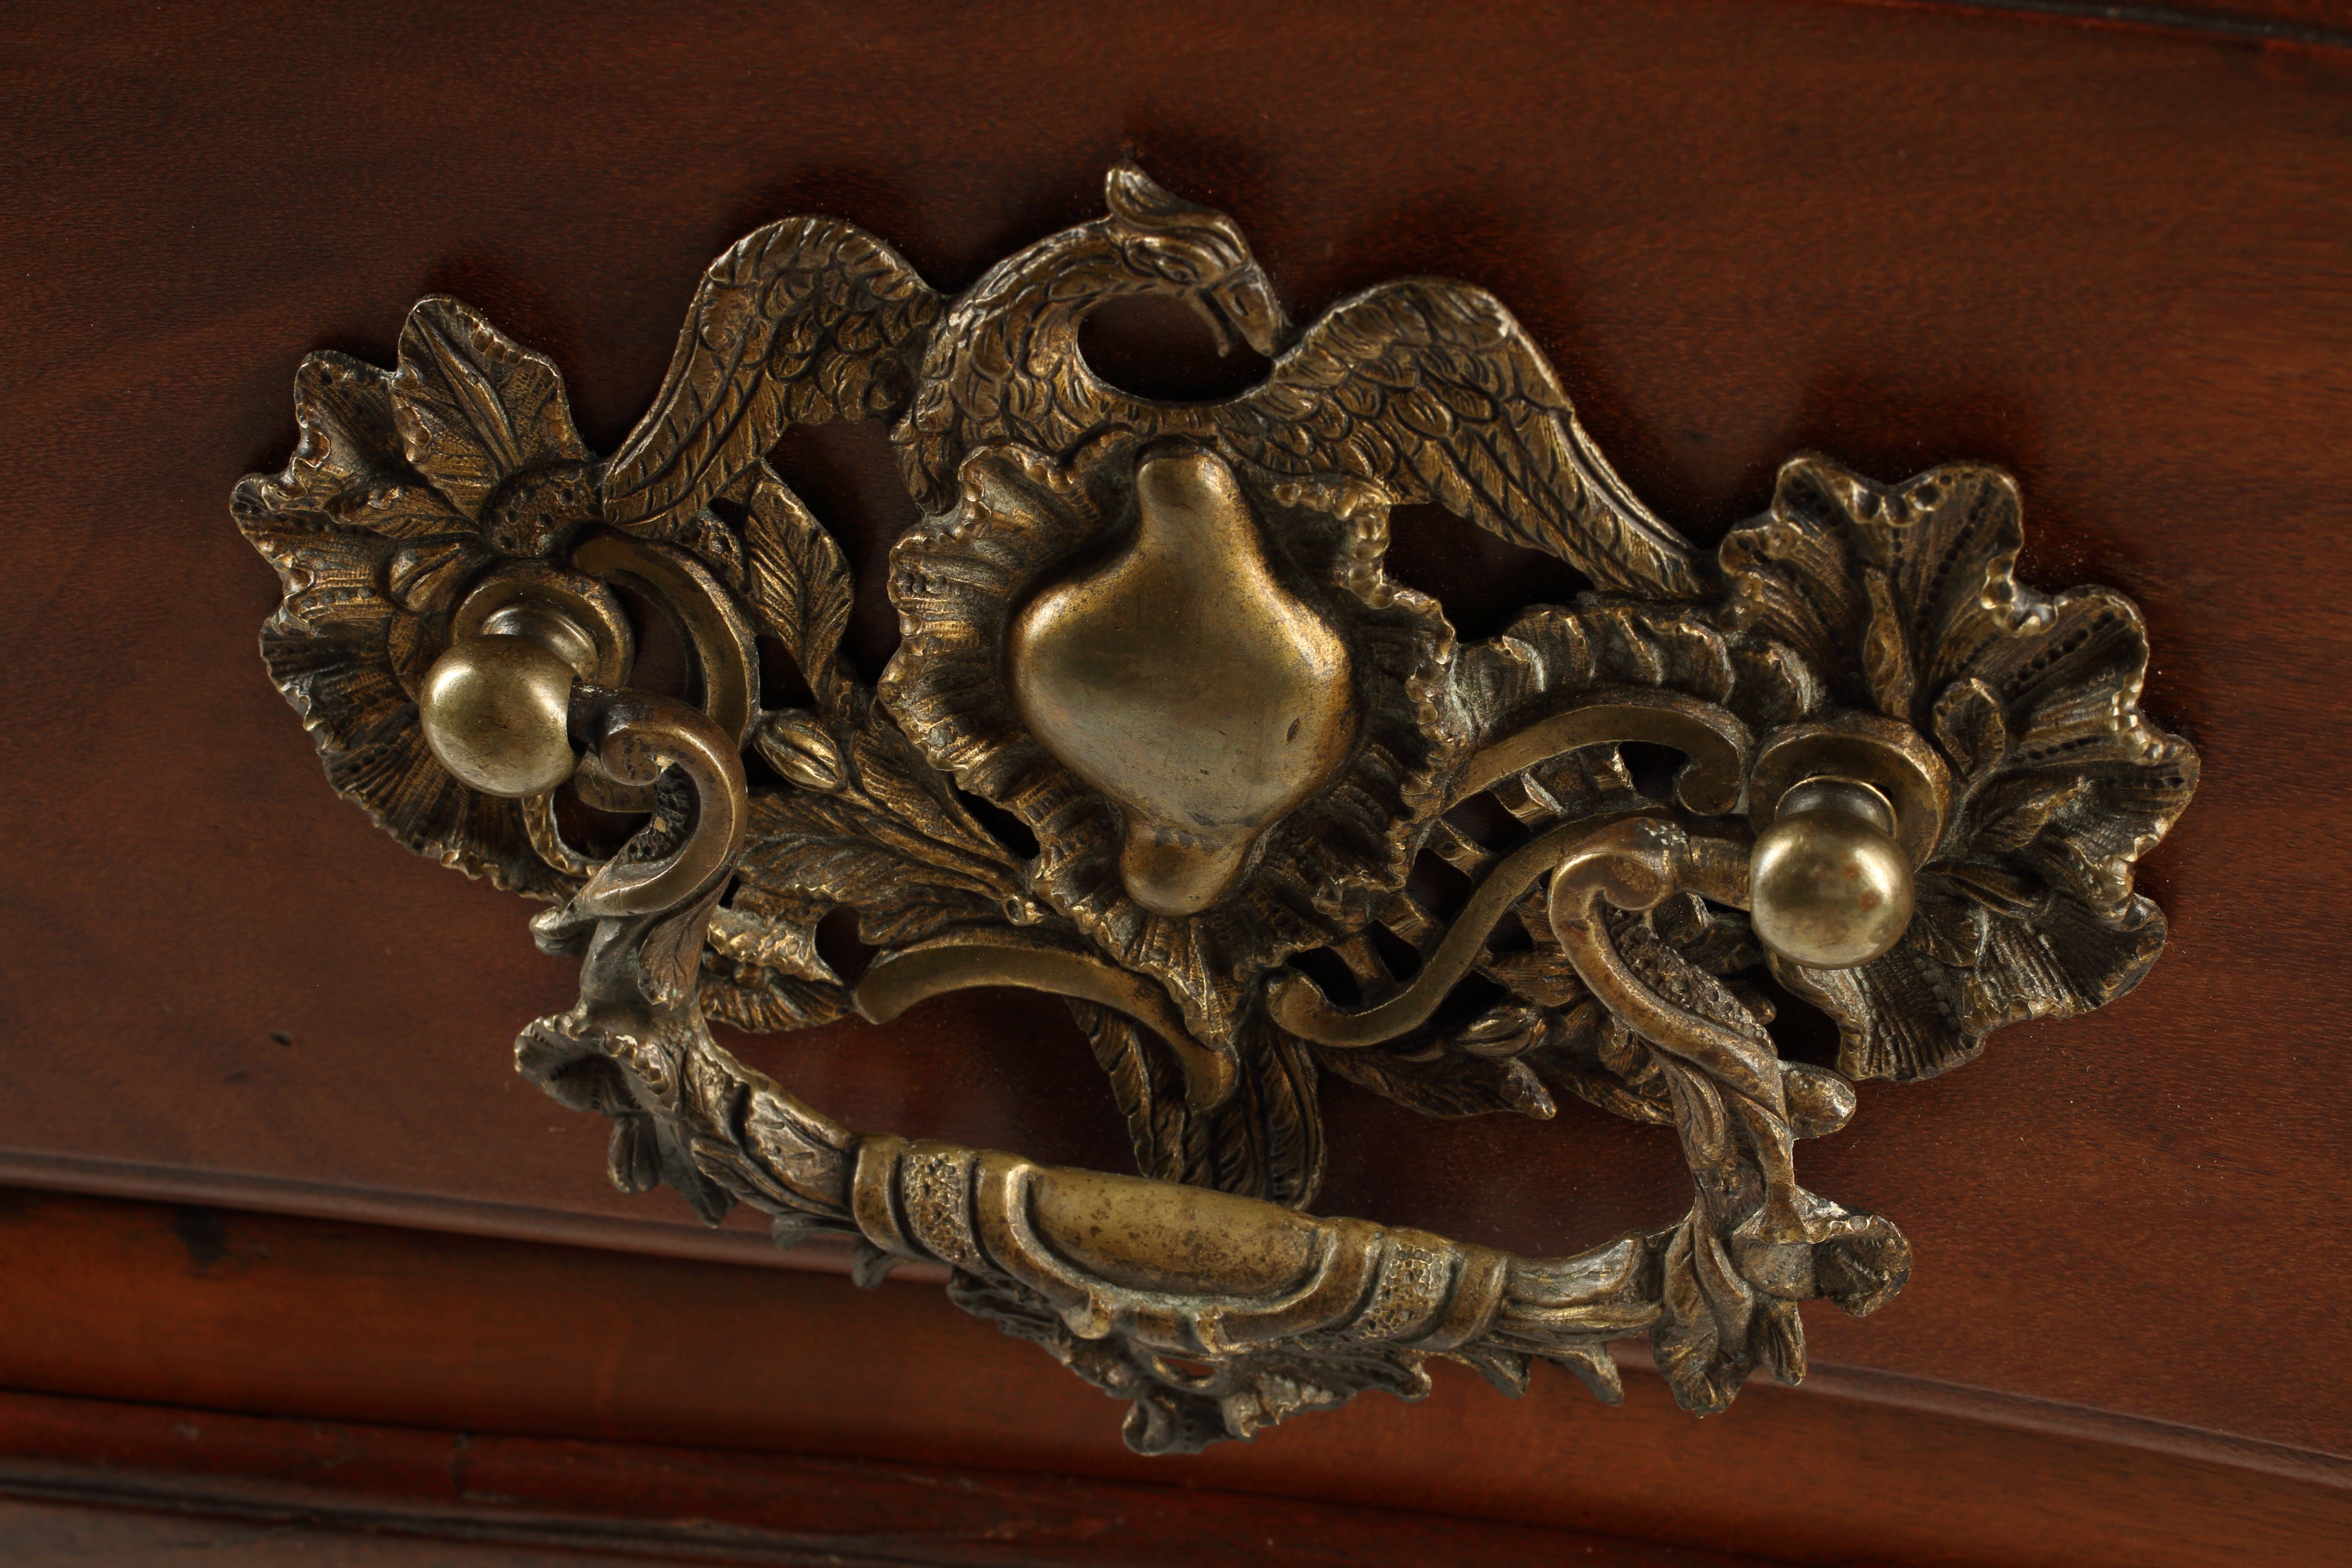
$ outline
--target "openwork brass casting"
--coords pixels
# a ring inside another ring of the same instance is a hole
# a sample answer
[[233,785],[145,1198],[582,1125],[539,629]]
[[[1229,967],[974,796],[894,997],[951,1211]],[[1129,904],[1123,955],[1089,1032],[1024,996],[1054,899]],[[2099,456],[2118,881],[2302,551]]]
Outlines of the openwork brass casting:
[[[1643,1333],[1685,1408],[1721,1410],[1754,1369],[1802,1377],[1801,1300],[1866,1314],[1904,1285],[1910,1249],[1892,1222],[1802,1187],[1794,1149],[1853,1115],[1857,1079],[1920,1079],[1969,1061],[2001,1024],[2067,1016],[2121,996],[2157,958],[2165,923],[2132,878],[2193,792],[2198,758],[2138,711],[2148,649],[2134,606],[2099,588],[2048,596],[2014,581],[2021,505],[2005,474],[1963,463],[1886,487],[1807,455],[1782,467],[1769,511],[1701,554],[1634,498],[1585,437],[1550,366],[1500,303],[1467,285],[1412,279],[1371,289],[1294,331],[1235,225],[1118,168],[1105,216],[1022,250],[952,300],[854,226],[793,217],[748,236],[709,269],[653,409],[609,461],[580,441],[556,371],[452,299],[415,306],[391,371],[318,353],[297,376],[300,444],[285,469],[239,485],[235,515],[285,584],[261,650],[341,791],[411,848],[551,905],[531,924],[541,947],[582,960],[580,1003],[522,1031],[517,1066],[566,1105],[612,1118],[611,1178],[629,1192],[668,1184],[711,1224],[740,1201],[769,1213],[782,1246],[824,1232],[853,1239],[861,1284],[908,1258],[948,1265],[951,1296],[1133,1405],[1127,1437],[1143,1452],[1187,1451],[1377,1387],[1420,1397],[1431,1355],[1456,1357],[1516,1394],[1539,1358],[1617,1397],[1610,1341]],[[1024,985],[1068,997],[1131,1131],[1139,1177],[1077,1171],[839,1126],[727,1053],[707,1026],[788,1030],[856,1014],[881,1023],[945,990]],[[1696,1194],[1683,1219],[1566,1258],[1530,1259],[1412,1230],[1308,1215],[1324,1163],[1315,1083],[1326,1069],[1429,1114],[1553,1116],[1561,1093],[1678,1133]],[[844,553],[767,460],[790,426],[885,418],[923,521],[895,544],[887,585],[903,641],[871,687],[839,652],[854,592]],[[1391,509],[1427,501],[1580,569],[1595,590],[1463,645],[1438,604],[1385,574]],[[1149,403],[1103,383],[1077,351],[1079,323],[1110,299],[1175,297],[1276,360],[1263,385],[1218,405]],[[694,668],[683,700],[632,690],[636,601],[670,618]],[[1769,1027],[1790,997],[1835,1021],[1836,1069],[1784,1058]],[[566,841],[561,796],[640,822],[604,861]],[[877,956],[851,978],[819,953],[817,923],[845,907]],[[804,707],[762,701],[756,637],[779,640],[810,694]],[[1647,788],[1633,745],[1680,754],[1673,779]]]

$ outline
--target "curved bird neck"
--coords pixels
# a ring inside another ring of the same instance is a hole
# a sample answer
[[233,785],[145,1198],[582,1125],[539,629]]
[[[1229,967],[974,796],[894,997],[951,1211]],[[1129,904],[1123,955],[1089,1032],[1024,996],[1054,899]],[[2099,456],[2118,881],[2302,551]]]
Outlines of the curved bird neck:
[[1014,442],[1060,460],[1108,426],[1161,433],[1186,410],[1129,394],[1099,379],[1078,350],[1079,327],[1092,311],[1114,299],[1177,291],[1167,279],[1134,268],[1120,241],[1118,218],[1104,218],[1050,236],[993,267],[946,312],[928,342],[913,405],[891,435],[909,489],[925,513],[940,513],[955,504],[958,465],[967,454],[983,446]]
[[982,374],[1004,370],[1039,372],[1064,354],[1076,355],[1078,327],[1088,313],[1108,300],[1165,289],[1161,280],[1135,272],[1111,231],[1113,220],[1103,219],[1055,234],[996,265],[954,305],[933,338],[927,353],[927,373],[943,373],[959,359]]
[[1115,219],[1103,219],[1053,235],[991,268],[945,315],[927,348],[913,423],[919,436],[950,437],[961,450],[996,440],[1015,440],[1058,457],[1102,424],[1143,417],[1148,405],[1102,382],[1086,363],[1078,347],[1078,331],[1088,313],[1113,299],[1170,290],[1167,281],[1134,269],[1112,230]]

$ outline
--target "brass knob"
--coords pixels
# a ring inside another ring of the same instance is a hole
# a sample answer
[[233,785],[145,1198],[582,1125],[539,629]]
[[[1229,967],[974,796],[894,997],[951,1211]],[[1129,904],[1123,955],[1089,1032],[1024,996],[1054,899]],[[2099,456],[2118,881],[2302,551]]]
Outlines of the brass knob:
[[571,777],[578,762],[569,734],[569,710],[578,674],[572,665],[540,640],[520,634],[462,637],[437,659],[425,675],[419,699],[420,725],[431,752],[454,776],[473,788],[497,796],[529,797],[552,790]]
[[1869,784],[1841,779],[1815,777],[1792,786],[1780,801],[1771,822],[1755,839],[1750,862],[1750,910],[1755,933],[1774,953],[1810,968],[1848,968],[1868,963],[1893,948],[1906,928],[1914,909],[1914,883],[1908,858],[1895,837],[1895,816],[1885,797]]

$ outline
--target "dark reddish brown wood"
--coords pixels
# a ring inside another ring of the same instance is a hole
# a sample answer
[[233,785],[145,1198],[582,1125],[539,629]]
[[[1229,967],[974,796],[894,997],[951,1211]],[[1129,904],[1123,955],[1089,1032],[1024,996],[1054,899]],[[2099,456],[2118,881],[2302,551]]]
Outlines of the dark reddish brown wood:
[[[836,6],[521,12],[458,6],[93,8],[14,19],[0,58],[0,171],[14,199],[0,237],[0,408],[11,510],[0,652],[10,732],[30,742],[0,877],[1,1144],[18,1171],[68,1160],[297,1182],[319,1209],[346,1189],[390,1214],[455,1197],[555,1216],[684,1217],[604,1189],[600,1125],[560,1112],[508,1069],[514,1028],[570,998],[568,968],[530,950],[520,904],[408,857],[333,798],[252,652],[274,585],[227,523],[228,485],[291,447],[291,368],[322,345],[384,360],[409,300],[447,288],[563,365],[590,438],[609,447],[656,386],[698,269],[737,233],[782,212],[833,210],[895,237],[936,283],[960,287],[1010,247],[1096,210],[1101,168],[1131,149],[1170,186],[1234,210],[1300,314],[1397,272],[1439,270],[1492,286],[1549,345],[1593,432],[1636,488],[1703,538],[1760,507],[1781,457],[1814,446],[1890,479],[1947,457],[1999,460],[2024,480],[2035,582],[2117,584],[2146,606],[2158,658],[2149,703],[2204,751],[2204,792],[2147,873],[2174,918],[2174,947],[2142,992],[2098,1017],[2003,1035],[1982,1062],[1927,1087],[1866,1089],[1854,1128],[1807,1152],[1815,1185],[1897,1216],[1921,1259],[1909,1293],[1867,1325],[1812,1315],[1815,1359],[2352,1455],[2352,1364],[2333,1351],[2352,1268],[2345,1008],[2352,752],[2342,746],[2352,496],[2351,53],[2178,28],[2104,28],[1997,12],[1689,1],[1296,15],[1233,1],[1182,8]],[[1432,1125],[1331,1085],[1332,1178],[1322,1206],[1548,1252],[1680,1209],[1671,1142],[1570,1106],[1557,1122]],[[887,1033],[847,1025],[755,1053],[846,1120],[1102,1164],[1119,1159],[1118,1129],[1083,1045],[1051,1004],[983,996],[933,1003]],[[1457,1456],[1526,1510],[1560,1483],[1499,1433],[1657,1446],[1637,1464],[1706,1468],[1748,1427],[1600,1415],[1551,1395],[1510,1411],[1453,1384],[1433,1408],[1355,1414],[1204,1467],[1323,1486],[1381,1453]],[[98,1300],[52,1321],[41,1354],[88,1381],[194,1378],[223,1404],[256,1369],[189,1365],[175,1324]],[[873,569],[899,522],[870,429],[786,451],[789,468]],[[1405,572],[1491,616],[1520,564],[1457,531],[1404,541]],[[472,1361],[377,1379],[360,1352],[303,1389],[355,1419],[457,1396]],[[771,1420],[717,1361],[638,1392],[667,1422]],[[1112,1424],[1092,1395],[1042,1381],[1019,1417],[1068,1425],[1029,1457],[1100,1451]],[[847,1332],[895,1317],[830,1281],[759,1280]],[[901,1394],[878,1344],[821,1359],[877,1383],[818,1416]],[[923,1344],[996,1342],[918,1295]]]
[[[0,1493],[91,1510],[141,1509],[295,1526],[311,1547],[332,1553],[356,1531],[467,1542],[462,1563],[502,1565],[520,1547],[600,1548],[667,1560],[920,1563],[945,1568],[1024,1568],[1084,1564],[1171,1568],[1262,1560],[1303,1564],[1425,1563],[1470,1557],[1504,1568],[1571,1562],[1606,1568],[1657,1563],[1696,1568],[1768,1568],[1764,1561],[1563,1530],[1196,1489],[845,1459],[305,1422],[41,1395],[0,1394]],[[56,1530],[54,1519],[0,1508],[0,1552],[23,1564],[23,1546]],[[74,1563],[106,1564],[167,1542],[186,1551],[188,1524],[157,1522],[129,1532],[120,1558],[89,1552]]]
[[[264,1497],[268,1486],[318,1484],[356,1509],[447,1510],[455,1489],[520,1500],[510,1507],[625,1519],[693,1513],[778,1531],[903,1530],[908,1540],[951,1541],[994,1508],[1033,1508],[1034,1550],[1082,1542],[1075,1521],[1118,1500],[1133,1531],[1111,1537],[1139,1562],[1172,1503],[1118,1488],[1203,1488],[1252,1500],[1199,1503],[1198,1531],[1276,1529],[1300,1542],[1325,1510],[1407,1508],[1551,1531],[1566,1561],[1584,1531],[1802,1563],[2045,1565],[2307,1564],[2352,1549],[2352,1479],[2323,1468],[2284,1474],[2281,1455],[2238,1466],[1795,1391],[1754,1388],[1728,1415],[1700,1424],[1675,1410],[1654,1377],[1631,1373],[1627,1405],[1612,1411],[1555,1375],[1511,1403],[1465,1373],[1415,1407],[1380,1396],[1192,1459],[1140,1460],[1117,1446],[1119,1406],[1076,1384],[1034,1350],[955,1311],[933,1287],[891,1284],[868,1296],[821,1276],[113,1201],[20,1196],[0,1218],[0,1245],[21,1288],[0,1300],[0,1387],[49,1395],[469,1434],[461,1451],[443,1438],[300,1432],[189,1415],[194,1440],[138,1412],[114,1422],[83,1404],[0,1400],[0,1478],[39,1474],[36,1460],[181,1476],[184,1496]],[[1063,1490],[1036,1479],[958,1479],[919,1520],[909,1471],[877,1471],[826,1510],[827,1466],[740,1457],[748,1452],[1089,1478]],[[1369,1562],[1424,1563],[1447,1526],[1404,1519],[1382,1557],[1370,1533],[1332,1527]],[[691,1456],[485,1442],[483,1436],[731,1449]],[[1528,1538],[1503,1531],[1498,1563]]]
[[1860,0],[1901,8],[2003,14],[2008,18],[2034,18],[2059,26],[2123,29],[2158,33],[2204,32],[2227,37],[2294,46],[2315,42],[2341,45],[2352,39],[2352,6],[2340,0],[2168,0],[2154,4],[2103,4],[2096,0]]

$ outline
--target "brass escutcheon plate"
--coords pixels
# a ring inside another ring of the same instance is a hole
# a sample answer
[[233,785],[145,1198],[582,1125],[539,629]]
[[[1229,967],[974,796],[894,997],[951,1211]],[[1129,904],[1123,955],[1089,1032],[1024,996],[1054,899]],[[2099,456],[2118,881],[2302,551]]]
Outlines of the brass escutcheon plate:
[[[547,903],[533,937],[582,963],[579,1003],[521,1031],[518,1068],[567,1106],[611,1118],[610,1177],[629,1192],[667,1184],[713,1225],[740,1203],[769,1214],[778,1244],[845,1237],[865,1285],[906,1259],[946,1265],[952,1297],[1129,1404],[1127,1440],[1143,1452],[1189,1451],[1376,1388],[1419,1398],[1440,1355],[1516,1394],[1543,1360],[1617,1397],[1611,1342],[1642,1334],[1685,1408],[1720,1411],[1756,1370],[1802,1377],[1805,1300],[1866,1314],[1904,1288],[1911,1247],[1893,1221],[1804,1188],[1795,1149],[1857,1114],[1856,1082],[1926,1079],[1969,1061],[2002,1024],[2074,1015],[2122,996],[2158,957],[2166,926],[2133,876],[2195,790],[2197,754],[2142,714],[2147,637],[2130,602],[2096,587],[2050,595],[2014,580],[2022,508],[2006,474],[1964,462],[1885,485],[1809,454],[1781,467],[1767,509],[1703,552],[1639,500],[1592,445],[1544,353],[1492,295],[1441,279],[1381,284],[1295,327],[1236,223],[1118,166],[1101,218],[1037,241],[950,298],[872,234],[830,217],[788,217],[749,235],[709,267],[654,406],[609,459],[580,440],[555,367],[446,297],[414,308],[391,371],[322,352],[297,375],[301,444],[282,471],[240,483],[234,515],[285,587],[261,651],[341,791],[415,850]],[[1132,1134],[1137,1174],[1087,1172],[842,1126],[719,1047],[708,1026],[789,1030],[858,1014],[876,1023],[969,985],[1019,985],[1066,996]],[[1682,1217],[1550,1259],[1310,1210],[1323,1173],[1322,1072],[1433,1115],[1557,1116],[1567,1099],[1675,1131],[1693,1180]],[[843,548],[769,459],[792,426],[884,419],[921,521],[896,541],[883,584],[904,634],[886,669],[857,670],[840,649],[856,592]],[[1392,513],[1424,503],[1570,564],[1593,588],[1474,641],[1386,567]],[[1077,350],[1088,312],[1138,295],[1176,300],[1272,360],[1263,384],[1222,403],[1153,403],[1104,383]],[[636,626],[616,587],[672,620],[694,665],[684,699],[628,689]],[[633,837],[602,862],[567,847],[556,819],[571,799],[637,814]],[[1845,816],[1772,840],[1804,851],[1800,895],[1756,853],[1784,798]],[[1797,1005],[1825,1012],[1840,1039],[1834,1068],[1784,1057],[1774,1024]],[[1757,927],[1801,896],[1817,942],[1814,968],[1766,949]],[[816,927],[845,908],[878,954],[856,975],[826,962]],[[807,699],[761,692],[756,638],[788,654]],[[421,712],[471,776],[526,798],[469,789],[436,760]],[[1873,875],[1867,911],[1839,900]]]

